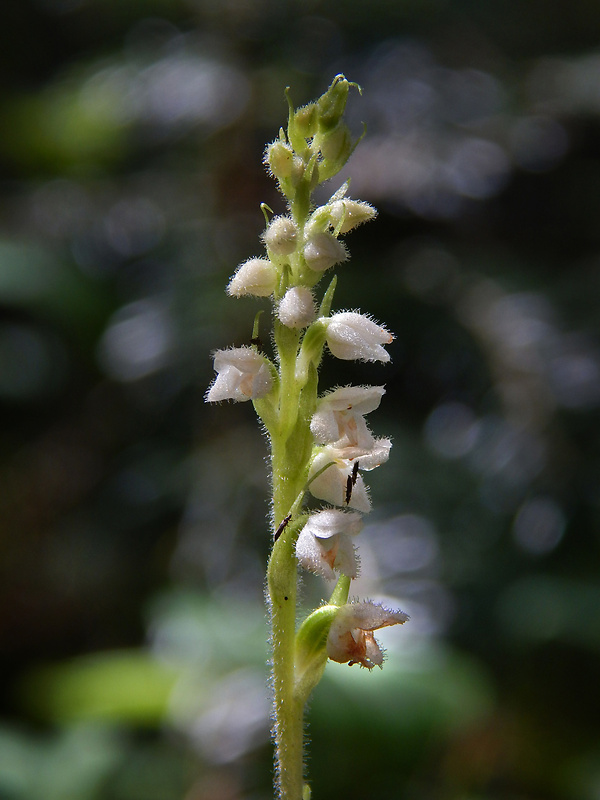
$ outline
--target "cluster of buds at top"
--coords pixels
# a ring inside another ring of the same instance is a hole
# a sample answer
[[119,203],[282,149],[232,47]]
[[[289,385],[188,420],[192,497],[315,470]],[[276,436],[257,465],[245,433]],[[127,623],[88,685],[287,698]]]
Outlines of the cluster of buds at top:
[[[239,265],[226,290],[230,296],[270,297],[273,305],[275,358],[271,359],[254,344],[217,351],[213,357],[217,376],[206,394],[207,401],[252,401],[269,434],[274,452],[284,450],[298,461],[286,466],[285,479],[289,485],[297,478],[301,497],[307,492],[327,505],[309,514],[285,505],[286,521],[295,538],[295,555],[299,566],[329,579],[342,575],[351,580],[358,575],[358,559],[353,540],[362,527],[362,513],[370,512],[371,504],[361,471],[371,471],[388,460],[392,441],[372,436],[364,417],[378,407],[385,390],[382,386],[344,386],[318,397],[316,377],[325,346],[334,357],[344,360],[389,362],[387,347],[394,339],[386,327],[359,311],[330,312],[336,277],[318,300],[317,286],[325,274],[350,258],[343,236],[377,215],[372,205],[349,197],[347,181],[324,204],[314,208],[310,198],[315,187],[340,172],[356,145],[342,116],[351,83],[339,75],[320,99],[295,111],[290,102],[287,132],[281,128],[278,139],[267,147],[264,160],[288,203],[287,213],[269,218],[263,205],[266,225],[262,238],[266,252]],[[407,618],[400,612],[373,613],[367,621],[364,611],[343,601],[326,646],[330,658],[370,667],[382,663],[371,632],[378,627],[403,622]],[[273,456],[273,488],[277,493],[278,467]],[[293,440],[294,446],[280,448]]]

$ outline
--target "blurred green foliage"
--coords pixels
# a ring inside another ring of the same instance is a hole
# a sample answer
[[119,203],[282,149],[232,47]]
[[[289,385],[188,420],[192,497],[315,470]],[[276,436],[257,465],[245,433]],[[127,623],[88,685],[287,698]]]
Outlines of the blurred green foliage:
[[[600,793],[599,674],[600,290],[600,5],[588,2],[312,2],[168,0],[30,0],[5,5],[0,30],[0,399],[0,644],[1,660],[0,797],[9,800],[256,800],[270,796],[271,755],[268,742],[267,629],[262,593],[267,549],[265,448],[250,408],[204,406],[203,395],[212,377],[210,350],[249,341],[255,304],[225,298],[223,287],[238,263],[260,253],[261,201],[279,213],[282,206],[261,164],[264,144],[275,137],[285,115],[284,86],[298,104],[316,97],[339,71],[365,88],[350,104],[350,124],[369,133],[348,164],[352,194],[379,207],[379,218],[348,241],[353,260],[340,271],[336,307],[366,307],[396,333],[392,367],[326,362],[322,385],[386,382],[387,392],[373,427],[395,438],[390,465],[371,481],[375,511],[361,538],[360,596],[395,597],[412,621],[385,642],[390,657],[380,674],[330,664],[312,702],[309,731],[315,797],[475,800],[595,800]],[[324,595],[323,585],[307,578],[303,589],[308,607]]]

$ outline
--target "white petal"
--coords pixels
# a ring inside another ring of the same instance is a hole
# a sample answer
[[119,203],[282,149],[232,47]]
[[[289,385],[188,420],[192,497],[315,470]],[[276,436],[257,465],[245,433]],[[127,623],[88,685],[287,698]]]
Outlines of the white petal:
[[305,526],[299,535],[296,544],[296,553],[299,563],[306,569],[317,574],[319,574],[328,579],[335,579],[335,574],[332,566],[324,556],[324,549],[317,538],[310,531],[307,531]]
[[313,535],[323,539],[340,534],[344,534],[352,536],[357,535],[362,528],[362,518],[359,513],[351,512],[347,512],[337,509],[325,509],[318,512],[313,513],[309,518],[303,530],[308,530]]
[[368,471],[372,470],[384,463],[388,461],[392,443],[390,439],[384,438],[374,439],[374,444],[370,451],[365,453],[359,457],[359,468]]
[[362,415],[369,413],[377,409],[385,392],[385,386],[344,386],[336,389],[324,395],[319,402],[319,406],[327,406],[334,410],[352,410]]

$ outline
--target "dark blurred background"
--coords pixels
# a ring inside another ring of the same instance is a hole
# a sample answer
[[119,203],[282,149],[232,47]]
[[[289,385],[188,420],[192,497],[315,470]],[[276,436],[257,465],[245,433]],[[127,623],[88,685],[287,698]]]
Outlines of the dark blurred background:
[[[262,200],[279,213],[284,208],[261,164],[263,149],[286,120],[285,85],[298,105],[319,95],[339,71],[365,88],[350,97],[349,118],[356,133],[367,123],[368,135],[323,199],[351,175],[351,195],[378,206],[379,218],[347,237],[352,260],[340,270],[336,308],[361,308],[394,330],[393,363],[385,367],[325,360],[321,384],[386,382],[387,395],[370,422],[375,433],[395,438],[390,463],[369,476],[375,506],[360,540],[363,572],[355,593],[399,604],[412,622],[382,638],[389,656],[382,673],[330,664],[311,705],[309,730],[315,798],[442,800],[598,800],[600,796],[600,339],[600,4],[589,0],[480,3],[463,0],[347,0],[21,0],[2,4],[0,32],[0,624],[0,799],[16,800],[266,800],[271,794],[263,574],[268,547],[266,446],[248,405],[207,407],[202,397],[213,376],[210,350],[249,341],[256,302],[225,298],[224,285],[238,263],[261,252]],[[305,578],[306,607],[328,594],[320,579]]]

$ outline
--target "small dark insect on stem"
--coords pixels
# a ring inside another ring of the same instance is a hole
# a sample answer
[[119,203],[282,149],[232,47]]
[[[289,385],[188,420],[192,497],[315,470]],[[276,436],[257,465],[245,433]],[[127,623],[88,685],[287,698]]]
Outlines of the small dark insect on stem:
[[274,537],[274,542],[276,542],[283,532],[291,519],[292,514],[288,514],[282,521],[275,532]]

